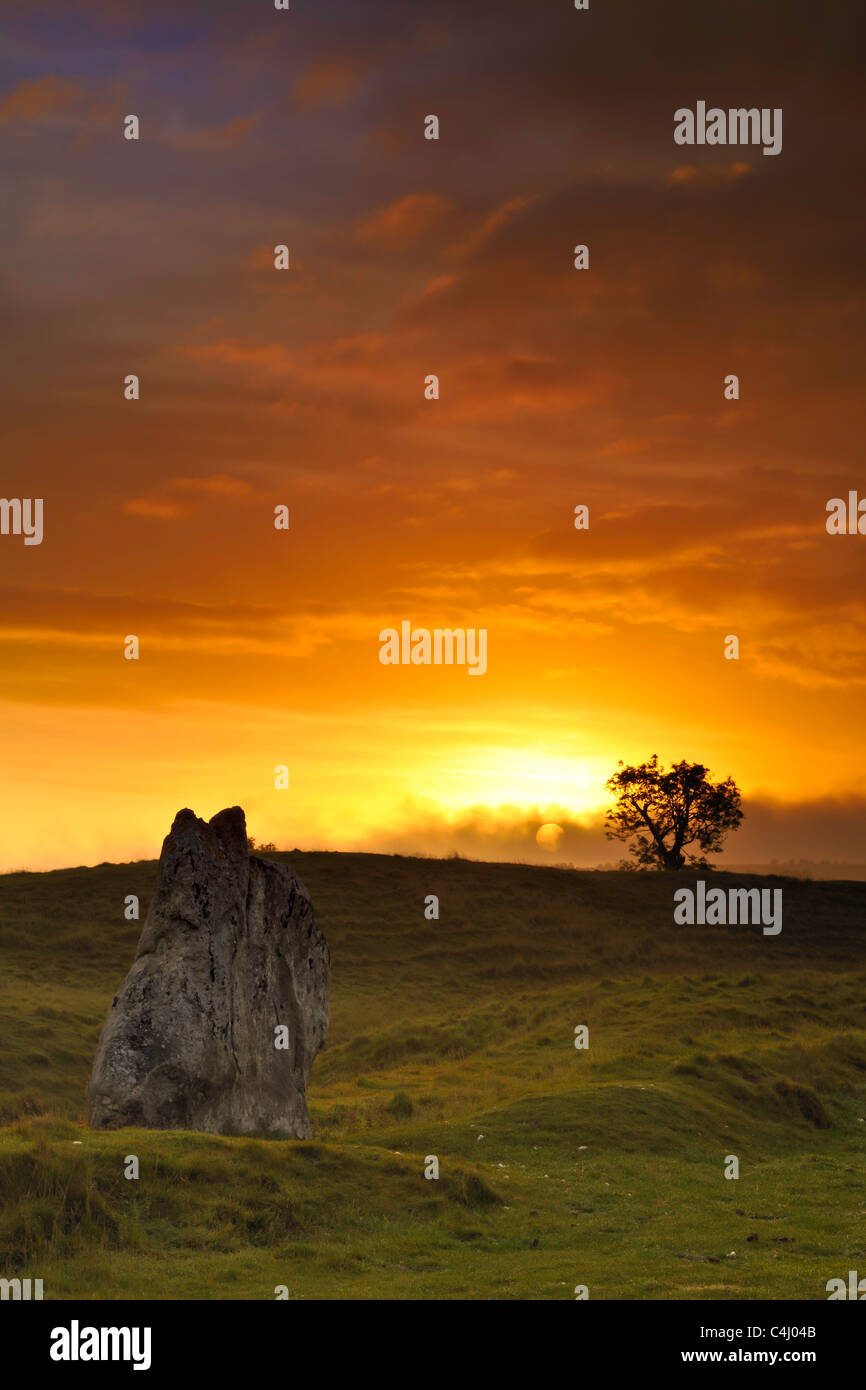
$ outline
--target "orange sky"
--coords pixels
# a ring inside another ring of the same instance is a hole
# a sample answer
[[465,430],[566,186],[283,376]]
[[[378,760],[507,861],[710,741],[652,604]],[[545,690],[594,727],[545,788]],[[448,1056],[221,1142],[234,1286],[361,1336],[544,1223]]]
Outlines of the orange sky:
[[[39,867],[155,855],[176,810],[244,805],[252,834],[283,846],[477,851],[540,859],[534,829],[548,819],[571,827],[563,857],[583,863],[622,855],[590,830],[617,760],[698,759],[791,826],[781,852],[859,857],[864,823],[864,537],[826,535],[826,502],[866,483],[861,461],[863,296],[856,71],[840,26],[799,24],[780,3],[750,22],[729,13],[703,28],[685,0],[670,7],[663,34],[653,6],[535,14],[526,5],[329,7],[328,15],[199,2],[116,13],[113,5],[38,0],[12,19],[0,90],[0,155],[11,198],[0,214],[5,322],[3,495],[44,497],[46,538],[37,548],[0,535],[1,868]],[[676,147],[673,110],[697,101],[784,108],[784,150]],[[378,632],[407,619],[417,626],[488,629],[488,671],[380,665]],[[781,850],[741,831],[742,858]],[[127,112],[141,118],[140,142],[121,139]],[[142,400],[123,401],[123,378],[140,375]],[[590,245],[590,270],[574,271],[572,247]],[[285,242],[292,270],[273,270],[273,245]],[[741,400],[722,398],[727,373],[740,375]],[[727,633],[740,636],[741,660],[722,659]],[[422,138],[427,113],[440,115],[440,141]],[[123,637],[139,636],[141,660],[123,660]],[[273,508],[290,506],[290,531],[273,530]],[[441,399],[424,400],[426,374],[439,374]],[[590,506],[589,531],[573,529],[576,504]],[[289,765],[290,789],[274,789],[275,765]]]

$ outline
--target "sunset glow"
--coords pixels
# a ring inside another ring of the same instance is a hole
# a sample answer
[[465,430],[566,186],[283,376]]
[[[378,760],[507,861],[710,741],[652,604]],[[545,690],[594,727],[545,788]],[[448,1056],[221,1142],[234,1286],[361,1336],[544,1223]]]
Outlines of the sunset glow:
[[[150,6],[137,17],[94,2],[57,22],[57,4],[19,7],[0,100],[5,186],[17,189],[2,215],[7,342],[3,495],[44,497],[44,543],[0,537],[3,767],[0,862],[8,870],[152,856],[181,805],[205,816],[239,802],[253,834],[284,846],[552,857],[535,839],[544,821],[565,822],[561,857],[591,864],[620,857],[600,833],[606,781],[619,761],[699,759],[783,825],[779,840],[749,840],[749,818],[731,854],[857,856],[864,829],[864,537],[826,533],[826,502],[866,483],[862,467],[861,248],[849,231],[852,165],[843,139],[818,161],[801,94],[822,64],[818,36],[810,70],[774,50],[785,129],[784,154],[676,147],[671,118],[693,76],[649,6],[625,37],[599,26],[591,53],[577,42],[567,4],[539,35],[510,27],[491,6],[455,25],[397,6],[387,41],[365,28],[362,6],[302,18],[288,32],[224,5]],[[487,630],[487,672],[475,678],[459,666],[381,665],[378,632],[406,621],[419,627]],[[423,140],[426,111],[441,112],[442,139]],[[120,135],[127,111],[142,117],[138,144]],[[573,268],[576,242],[591,245],[590,270]],[[723,399],[723,378],[738,372],[740,400]],[[291,269],[274,270],[275,244],[291,248]],[[124,400],[126,374],[140,376],[141,399]],[[726,635],[739,635],[740,660],[723,658]],[[123,659],[126,635],[139,636],[140,659]],[[439,375],[440,399],[424,399],[427,374]],[[289,506],[289,530],[274,529],[276,506]],[[724,102],[750,100],[746,75]],[[577,505],[589,506],[589,529],[574,529]],[[291,786],[275,790],[274,767],[285,764]]]

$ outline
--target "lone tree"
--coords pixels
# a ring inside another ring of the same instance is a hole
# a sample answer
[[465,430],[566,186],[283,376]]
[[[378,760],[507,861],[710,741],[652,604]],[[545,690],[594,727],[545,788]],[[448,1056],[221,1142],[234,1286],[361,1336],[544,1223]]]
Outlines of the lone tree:
[[636,767],[618,763],[619,770],[606,782],[606,787],[617,799],[617,805],[609,812],[606,822],[608,840],[633,841],[629,850],[640,866],[679,870],[687,865],[704,868],[714,867],[694,851],[687,853],[686,847],[695,843],[704,854],[720,852],[725,834],[738,828],[743,816],[740,806],[740,793],[732,778],[713,784],[704,765],[682,761],[664,772],[655,753],[648,762]]

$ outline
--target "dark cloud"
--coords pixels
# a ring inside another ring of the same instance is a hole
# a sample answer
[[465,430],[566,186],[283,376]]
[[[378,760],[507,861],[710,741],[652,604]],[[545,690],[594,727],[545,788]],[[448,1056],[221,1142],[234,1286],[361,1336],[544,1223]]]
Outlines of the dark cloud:
[[[442,857],[455,853],[479,860],[571,865],[580,868],[611,866],[629,858],[627,845],[605,839],[603,813],[577,820],[556,805],[543,808],[480,807],[450,816],[409,803],[404,810],[408,827],[393,827],[370,838],[369,847],[387,852]],[[749,864],[785,863],[791,871],[809,872],[795,863],[802,859],[814,867],[821,861],[866,869],[866,798],[829,798],[788,805],[769,798],[754,797],[743,799],[744,819],[738,831],[727,838],[723,854],[712,858],[719,868]],[[542,825],[557,824],[563,833],[554,853],[542,848],[535,839]]]

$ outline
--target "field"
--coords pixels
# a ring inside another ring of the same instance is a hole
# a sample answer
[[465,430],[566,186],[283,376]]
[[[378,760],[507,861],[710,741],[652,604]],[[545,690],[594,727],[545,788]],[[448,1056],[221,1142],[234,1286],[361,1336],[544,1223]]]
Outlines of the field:
[[[333,970],[330,1036],[314,1067],[309,1096],[315,1139],[304,1143],[134,1130],[94,1134],[86,1125],[86,1088],[98,1035],[111,1000],[131,963],[142,924],[123,920],[123,898],[136,892],[144,914],[156,881],[155,862],[3,876],[0,883],[0,1275],[43,1278],[46,1298],[273,1298],[279,1284],[294,1298],[570,1299],[585,1284],[591,1299],[826,1299],[825,1281],[866,1267],[866,1026],[866,883],[714,877],[714,883],[784,888],[784,927],[776,938],[755,927],[674,926],[671,895],[697,875],[595,872],[392,856],[294,852],[284,855],[308,887],[330,946]],[[428,893],[440,898],[440,921],[423,917]],[[124,1178],[125,1158],[139,1157],[140,1179]],[[573,1046],[578,1025],[589,1026],[589,1050]],[[440,1160],[439,1180],[424,1178],[426,1156]],[[727,1155],[739,1158],[739,1179],[724,1178]]]

